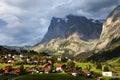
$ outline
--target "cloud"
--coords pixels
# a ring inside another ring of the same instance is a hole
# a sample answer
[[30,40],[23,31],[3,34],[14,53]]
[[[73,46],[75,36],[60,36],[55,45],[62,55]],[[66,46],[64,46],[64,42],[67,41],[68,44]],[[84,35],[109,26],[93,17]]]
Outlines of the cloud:
[[[109,13],[118,5],[120,4],[120,1],[118,0],[79,0],[49,0],[51,1],[45,0],[0,0],[0,43],[2,45],[15,45],[19,46],[28,45],[33,45],[37,43],[42,39],[46,32],[50,23],[51,18],[54,17],[64,17],[69,14],[79,15],[81,16],[85,16],[89,18],[93,18],[97,19],[102,18],[106,18]],[[4,25],[1,26],[1,23],[2,24]]]

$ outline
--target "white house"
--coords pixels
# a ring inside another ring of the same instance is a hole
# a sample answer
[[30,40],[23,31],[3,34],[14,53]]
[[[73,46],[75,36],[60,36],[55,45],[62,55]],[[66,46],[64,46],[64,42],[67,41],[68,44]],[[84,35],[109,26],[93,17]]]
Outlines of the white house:
[[111,77],[116,76],[118,75],[116,74],[118,73],[109,71],[107,72],[102,72],[102,75],[105,76]]
[[75,72],[71,73],[73,76],[77,76],[77,74],[78,73]]
[[60,56],[58,59],[57,57],[57,61],[61,61],[62,60]]
[[58,64],[56,67],[56,71],[63,71],[62,65],[63,66],[62,64]]
[[14,61],[12,60],[8,60],[7,64],[8,62],[8,65],[13,65],[14,63]]

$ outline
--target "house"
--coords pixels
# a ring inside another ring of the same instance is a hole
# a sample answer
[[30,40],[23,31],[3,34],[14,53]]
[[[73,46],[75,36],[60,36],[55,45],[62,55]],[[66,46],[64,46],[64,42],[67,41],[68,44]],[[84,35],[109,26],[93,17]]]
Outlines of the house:
[[72,69],[68,69],[67,72],[67,73],[72,75],[75,76],[79,76],[79,72],[75,69],[77,68],[70,68]]
[[117,76],[117,73],[116,72],[108,71],[104,72],[103,70],[102,75],[104,76],[113,77]]
[[4,74],[14,74],[19,75],[20,71],[20,69],[18,68],[12,68],[12,66],[6,66],[4,69]]
[[63,65],[62,64],[58,64],[56,67],[56,71],[63,71],[62,67]]
[[102,77],[98,77],[97,80],[104,80],[104,78]]
[[18,68],[14,68],[16,69],[11,69],[13,70],[9,71],[9,74],[13,74],[18,75],[20,74],[20,69]]
[[60,64],[59,63],[56,67],[56,71],[64,71],[62,70],[66,68],[66,65]]
[[44,73],[48,73],[52,71],[52,65],[49,63],[47,63],[43,65],[42,68],[44,72]]
[[4,74],[9,74],[12,70],[12,66],[6,66],[4,69]]
[[62,60],[60,56],[59,58],[58,56],[57,61],[61,62]]
[[51,69],[47,67],[45,68],[44,69],[44,73],[48,73],[52,70]]
[[86,76],[90,77],[91,75],[91,71],[89,69],[85,68],[83,71],[85,75],[86,73]]
[[70,68],[72,69],[68,69],[66,72],[69,74],[71,74],[77,71],[76,70],[75,68]]
[[8,62],[8,65],[13,65],[14,63],[14,61],[12,60],[8,60],[7,64]]
[[74,76],[77,76],[79,74],[76,72],[70,73]]
[[14,70],[14,74],[19,74],[20,73],[20,69],[19,68],[15,68]]

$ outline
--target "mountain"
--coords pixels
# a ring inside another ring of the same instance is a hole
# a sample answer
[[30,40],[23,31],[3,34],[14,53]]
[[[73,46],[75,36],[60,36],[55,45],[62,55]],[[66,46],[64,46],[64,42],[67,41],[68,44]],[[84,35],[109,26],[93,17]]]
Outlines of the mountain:
[[92,48],[99,38],[102,30],[102,25],[101,21],[98,20],[88,19],[85,17],[81,16],[69,15],[68,15],[64,18],[59,18],[53,17],[51,21],[51,23],[45,36],[44,37],[41,41],[41,42],[36,45],[32,48],[36,51],[42,51],[40,50],[48,51],[52,53],[66,53],[65,56],[67,53],[75,55],[80,53],[82,52],[86,52],[92,49]]
[[113,10],[110,14],[106,20],[103,24],[102,32],[99,40],[95,48],[98,50],[100,50],[107,47],[111,46],[111,45],[116,43],[120,41],[120,6],[119,6]]
[[40,43],[46,43],[52,40],[53,39],[64,39],[68,38],[68,37],[76,32],[77,34],[78,32],[79,37],[83,40],[98,39],[100,35],[101,31],[101,24],[98,20],[88,19],[87,18],[82,16],[69,15],[64,18],[57,18],[53,17],[51,21],[51,23],[48,29],[48,31]]

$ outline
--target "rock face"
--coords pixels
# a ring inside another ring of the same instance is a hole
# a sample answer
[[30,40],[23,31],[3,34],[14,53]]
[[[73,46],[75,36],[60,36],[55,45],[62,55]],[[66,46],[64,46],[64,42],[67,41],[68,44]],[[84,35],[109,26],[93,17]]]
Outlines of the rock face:
[[40,44],[45,43],[47,43],[53,39],[66,39],[71,35],[75,33],[79,33],[78,34],[81,40],[87,41],[91,39],[98,39],[101,33],[101,22],[100,22],[97,20],[95,21],[91,19],[87,19],[86,17],[80,16],[79,16],[70,15],[66,16],[66,18],[57,18],[53,17],[51,21],[51,23],[48,29],[48,31],[40,43]]
[[44,48],[49,49],[51,49],[58,52],[55,53],[60,53],[79,54],[81,52],[86,52],[90,50],[99,38],[101,33],[102,27],[101,28],[102,24],[100,21],[91,19],[86,19],[88,18],[81,16],[69,15],[64,18],[57,18],[53,17],[51,21],[51,23],[48,29],[48,31],[44,37],[39,44],[36,45],[33,49],[36,51],[38,51]]
[[110,13],[110,14],[106,20],[103,24],[103,27],[101,35],[99,40],[95,48],[100,50],[113,44],[120,41],[120,6],[118,6],[118,7],[114,9],[114,11]]

